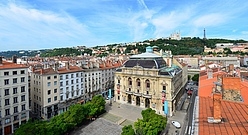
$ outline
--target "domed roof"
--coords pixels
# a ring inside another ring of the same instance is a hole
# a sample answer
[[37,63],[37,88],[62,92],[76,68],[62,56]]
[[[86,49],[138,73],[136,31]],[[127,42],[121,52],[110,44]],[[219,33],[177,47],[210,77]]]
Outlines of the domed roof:
[[152,47],[148,46],[146,49],[146,52],[141,54],[131,56],[130,59],[123,64],[126,67],[131,67],[140,66],[144,68],[154,68],[159,69],[166,66],[166,63],[162,57],[156,54],[152,53]]

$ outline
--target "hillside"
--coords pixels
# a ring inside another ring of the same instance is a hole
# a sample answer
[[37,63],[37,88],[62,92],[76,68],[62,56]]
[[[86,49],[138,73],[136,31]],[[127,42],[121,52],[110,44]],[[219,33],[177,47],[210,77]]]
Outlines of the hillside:
[[[124,53],[131,53],[131,50],[139,49],[138,50],[139,53],[145,52],[145,48],[148,46],[156,46],[160,49],[167,50],[171,50],[173,55],[192,55],[201,54],[204,50],[204,46],[206,46],[210,48],[215,48],[215,44],[218,43],[235,43],[233,44],[248,42],[244,40],[239,40],[217,39],[200,39],[199,37],[189,38],[183,38],[180,40],[161,39],[153,40],[147,40],[140,42],[136,43],[136,45],[128,45],[127,43],[121,44],[113,44],[105,45],[109,47],[110,48],[106,51],[110,53],[114,52],[113,51],[114,46],[115,47],[117,48],[117,53],[120,53],[119,47],[126,47],[126,49]],[[5,58],[9,58],[14,55],[19,56],[17,57],[26,56],[35,56],[39,53],[41,57],[63,56],[75,56],[86,53],[88,54],[92,54],[92,49],[86,48],[82,49],[70,48],[57,48],[53,49],[40,50],[30,51],[23,51],[25,50],[17,51],[12,51],[0,52],[0,56],[4,56]],[[97,47],[93,47],[94,49],[98,49],[102,46],[95,46]],[[104,53],[103,57],[109,53]]]

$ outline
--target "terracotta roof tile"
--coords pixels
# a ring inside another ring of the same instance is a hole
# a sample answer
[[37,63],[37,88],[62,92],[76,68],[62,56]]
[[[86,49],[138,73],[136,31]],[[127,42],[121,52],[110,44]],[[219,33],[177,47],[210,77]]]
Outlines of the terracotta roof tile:
[[27,68],[29,67],[23,64],[17,64],[12,62],[2,61],[2,64],[0,64],[0,69],[7,69],[20,68]]
[[243,98],[244,102],[237,102],[221,100],[221,115],[223,119],[224,117],[224,122],[222,123],[216,124],[208,123],[207,121],[207,117],[213,117],[213,108],[212,89],[213,85],[214,87],[213,81],[214,83],[217,79],[217,75],[219,74],[223,74],[223,72],[213,73],[214,78],[209,79],[208,80],[206,75],[202,76],[200,76],[199,89],[199,135],[212,135],[210,134],[217,135],[248,135],[248,101],[247,103],[248,97],[248,81],[241,81],[241,94]]
[[247,105],[243,103],[239,103],[228,101],[224,101],[223,99],[221,103],[222,117],[226,120],[222,123],[216,124],[208,123],[207,121],[207,117],[212,117],[211,109],[207,109],[212,106],[213,106],[213,99],[209,97],[200,97],[199,122],[199,134],[202,135],[207,135],[212,134],[216,135],[223,134],[227,135],[236,134],[240,134],[248,135],[248,120],[247,122],[248,116],[248,110]]

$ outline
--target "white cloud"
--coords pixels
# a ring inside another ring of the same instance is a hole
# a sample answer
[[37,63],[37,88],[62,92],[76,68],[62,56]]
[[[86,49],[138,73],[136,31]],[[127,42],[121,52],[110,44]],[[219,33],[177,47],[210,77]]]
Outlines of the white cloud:
[[227,18],[226,17],[224,14],[217,13],[214,13],[210,14],[204,15],[198,18],[193,22],[196,27],[204,27],[213,26],[217,26],[226,21]]
[[[1,41],[0,46],[5,45],[9,47],[4,49],[20,49],[25,48],[36,49],[42,46],[53,46],[70,45],[79,44],[88,39],[93,37],[86,26],[82,24],[72,17],[67,14],[63,13],[60,14],[52,12],[44,11],[39,10],[16,5],[12,3],[8,5],[0,5],[0,28],[1,32],[0,34],[2,38],[0,40]],[[19,48],[15,47],[19,44]]]
[[154,36],[157,37],[163,37],[167,35],[171,34],[172,31],[178,30],[177,28],[181,27],[185,27],[186,24],[187,26],[188,21],[191,17],[193,15],[191,9],[188,8],[186,9],[176,11],[172,11],[168,13],[166,13],[153,17],[153,19],[151,21],[152,25],[154,25],[156,30],[155,29]]

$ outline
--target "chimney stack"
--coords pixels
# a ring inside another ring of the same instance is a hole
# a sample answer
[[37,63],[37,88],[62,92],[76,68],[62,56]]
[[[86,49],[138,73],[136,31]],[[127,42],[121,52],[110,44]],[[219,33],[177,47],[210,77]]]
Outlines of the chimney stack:
[[69,62],[66,62],[65,65],[67,70],[70,70],[70,66]]
[[222,118],[221,115],[221,101],[222,97],[221,93],[214,93],[213,96],[213,113],[214,123],[220,123]]
[[0,56],[0,64],[2,64],[2,58],[4,57]]
[[15,55],[13,56],[12,57],[12,61],[13,63],[17,63],[17,56]]

